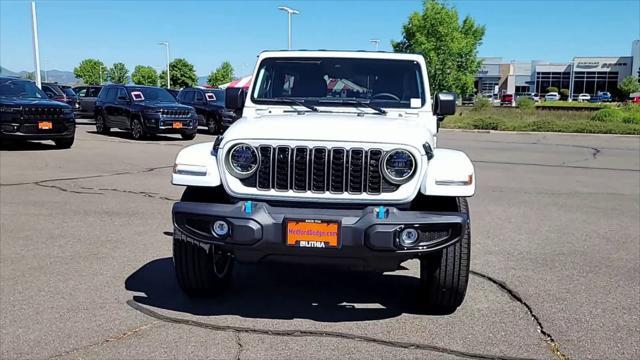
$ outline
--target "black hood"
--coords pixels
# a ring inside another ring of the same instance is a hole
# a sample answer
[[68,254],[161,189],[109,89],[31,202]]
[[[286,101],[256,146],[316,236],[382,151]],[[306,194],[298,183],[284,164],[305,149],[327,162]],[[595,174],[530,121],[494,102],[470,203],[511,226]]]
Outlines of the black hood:
[[41,107],[52,108],[67,109],[71,109],[71,107],[64,103],[47,99],[38,99],[16,98],[12,98],[4,97],[0,96],[0,105],[6,106],[17,107]]
[[137,106],[141,109],[158,110],[177,110],[190,111],[192,108],[188,106],[177,103],[171,102],[162,102],[140,101],[136,101],[135,104]]

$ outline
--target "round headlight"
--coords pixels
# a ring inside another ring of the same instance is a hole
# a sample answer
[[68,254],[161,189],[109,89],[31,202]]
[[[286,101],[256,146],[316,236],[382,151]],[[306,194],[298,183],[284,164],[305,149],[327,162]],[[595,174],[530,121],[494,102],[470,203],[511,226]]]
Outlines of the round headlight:
[[415,170],[415,160],[412,154],[406,150],[396,149],[386,153],[383,159],[382,167],[385,178],[389,181],[396,184],[401,184],[407,182],[413,174]]
[[258,154],[253,146],[246,144],[236,144],[229,152],[227,158],[227,167],[230,173],[234,176],[241,179],[249,177],[256,171],[258,164]]

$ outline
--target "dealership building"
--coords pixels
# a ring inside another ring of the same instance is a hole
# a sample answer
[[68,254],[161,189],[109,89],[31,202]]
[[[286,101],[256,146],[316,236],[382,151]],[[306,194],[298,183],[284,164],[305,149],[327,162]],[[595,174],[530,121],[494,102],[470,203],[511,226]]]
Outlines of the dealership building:
[[475,87],[478,92],[484,94],[502,94],[506,93],[520,95],[530,93],[544,94],[549,86],[569,90],[570,98],[576,98],[578,94],[585,93],[592,95],[606,91],[614,94],[618,92],[617,86],[624,78],[632,75],[640,77],[640,40],[635,40],[632,44],[631,56],[591,57],[574,57],[572,61],[567,63],[552,63],[538,60],[529,62],[505,62],[500,58],[490,57],[482,58],[482,65],[476,76]]

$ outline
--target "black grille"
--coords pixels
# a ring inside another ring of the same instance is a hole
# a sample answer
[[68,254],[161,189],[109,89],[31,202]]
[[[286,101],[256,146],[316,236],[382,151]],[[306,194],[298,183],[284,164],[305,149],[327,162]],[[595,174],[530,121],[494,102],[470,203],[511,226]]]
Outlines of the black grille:
[[21,117],[26,120],[56,120],[62,118],[63,114],[63,109],[56,108],[36,107],[23,107],[21,113]]
[[356,148],[352,149],[296,146],[298,147],[260,145],[258,151],[260,156],[259,165],[256,175],[257,179],[254,185],[245,182],[245,186],[256,186],[259,190],[268,190],[273,189],[281,191],[292,190],[298,192],[312,191],[321,193],[328,192],[340,194],[346,192],[354,194],[364,193],[375,194],[393,192],[397,190],[398,186],[387,182],[380,172],[380,162],[383,156],[383,151],[378,149],[367,150]]
[[160,114],[164,117],[171,118],[185,118],[190,116],[190,111],[188,110],[184,110],[166,109],[162,109]]

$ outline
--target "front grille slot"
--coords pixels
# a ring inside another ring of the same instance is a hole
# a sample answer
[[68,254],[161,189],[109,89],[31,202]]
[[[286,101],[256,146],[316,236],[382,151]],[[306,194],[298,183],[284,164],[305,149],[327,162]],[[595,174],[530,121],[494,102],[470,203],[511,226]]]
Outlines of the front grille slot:
[[63,113],[63,109],[56,108],[24,107],[21,111],[21,115],[22,119],[27,120],[39,120],[43,121],[52,120],[57,120],[62,118]]
[[310,191],[318,193],[330,192],[336,194],[348,193],[353,194],[359,194],[363,193],[374,194],[388,193],[396,191],[399,187],[386,181],[380,171],[380,163],[384,153],[381,149],[374,149],[366,150],[359,148],[348,149],[340,148],[309,147],[301,146],[291,147],[283,145],[275,147],[268,145],[261,145],[257,148],[259,155],[259,166],[255,176],[255,183],[244,185],[251,187],[255,186],[258,190],[268,190],[305,192]]

